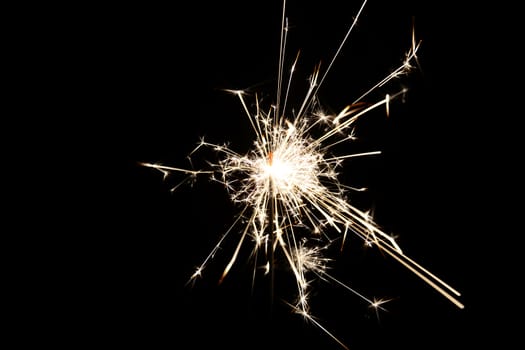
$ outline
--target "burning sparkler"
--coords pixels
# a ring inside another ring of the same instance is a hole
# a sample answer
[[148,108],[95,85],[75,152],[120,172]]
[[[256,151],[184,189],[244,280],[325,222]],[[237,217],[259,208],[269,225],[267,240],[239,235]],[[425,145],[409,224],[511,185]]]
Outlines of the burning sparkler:
[[189,282],[194,282],[203,272],[223,243],[233,232],[241,234],[219,280],[223,281],[236,261],[240,251],[249,241],[253,242],[252,252],[255,261],[253,273],[255,278],[257,263],[263,258],[263,264],[273,281],[274,261],[278,254],[284,259],[292,273],[297,287],[297,300],[289,304],[293,310],[302,315],[343,346],[347,347],[315,319],[310,312],[309,301],[310,282],[312,277],[334,283],[348,290],[377,310],[382,309],[384,301],[367,297],[337,279],[327,272],[327,265],[330,261],[322,252],[337,238],[341,238],[341,250],[349,233],[356,235],[367,245],[376,247],[402,264],[458,307],[463,308],[457,291],[405,254],[395,240],[378,226],[367,212],[352,206],[346,199],[348,192],[365,190],[341,184],[337,176],[347,158],[379,155],[380,151],[338,155],[331,153],[334,146],[354,139],[353,129],[357,120],[373,110],[383,107],[389,115],[391,101],[403,96],[407,90],[398,91],[372,103],[362,102],[370,93],[393,79],[409,72],[417,61],[418,43],[413,33],[410,48],[402,64],[336,115],[326,114],[318,100],[318,91],[367,4],[364,0],[351,25],[327,68],[322,74],[319,66],[315,68],[310,78],[308,90],[299,108],[290,117],[287,104],[294,70],[299,56],[292,64],[289,76],[285,79],[284,62],[288,23],[285,15],[286,1],[283,2],[277,91],[275,104],[265,108],[260,104],[258,95],[254,96],[254,109],[250,109],[246,92],[241,90],[226,90],[238,98],[255,136],[252,151],[243,155],[224,145],[210,143],[202,139],[188,156],[190,160],[202,148],[211,148],[221,156],[219,161],[210,164],[210,168],[197,170],[147,163],[141,164],[158,170],[166,176],[172,172],[183,174],[187,177],[174,188],[200,175],[207,175],[226,188],[232,201],[240,206],[240,214],[209,254],[191,276]]

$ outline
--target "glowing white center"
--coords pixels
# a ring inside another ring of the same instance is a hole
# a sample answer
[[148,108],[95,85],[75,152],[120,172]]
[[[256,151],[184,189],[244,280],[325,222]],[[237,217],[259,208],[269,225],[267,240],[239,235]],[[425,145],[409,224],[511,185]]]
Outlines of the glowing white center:
[[281,182],[291,178],[289,177],[293,175],[292,172],[292,168],[288,162],[284,162],[277,158],[274,158],[271,163],[267,163],[264,170],[265,170],[267,176],[271,177],[275,180]]

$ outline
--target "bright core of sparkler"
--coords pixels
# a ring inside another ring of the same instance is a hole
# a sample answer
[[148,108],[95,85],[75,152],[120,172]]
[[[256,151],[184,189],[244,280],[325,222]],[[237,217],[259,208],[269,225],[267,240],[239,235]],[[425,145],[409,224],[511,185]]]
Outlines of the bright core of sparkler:
[[240,214],[190,278],[192,283],[200,276],[228,236],[235,232],[240,234],[237,244],[220,278],[220,282],[227,276],[245,242],[249,240],[253,242],[252,251],[256,264],[262,254],[267,272],[273,272],[274,255],[279,254],[288,264],[297,285],[297,299],[290,306],[344,347],[347,347],[312,316],[309,306],[310,280],[315,278],[334,283],[346,289],[366,302],[377,311],[387,300],[366,297],[328,273],[327,268],[330,259],[323,255],[325,249],[337,238],[341,238],[341,250],[349,233],[356,235],[368,246],[375,246],[411,271],[458,307],[464,308],[457,298],[461,294],[406,255],[392,237],[381,230],[368,213],[353,206],[346,199],[350,192],[363,190],[344,185],[337,178],[347,158],[379,155],[380,151],[352,154],[334,155],[331,150],[334,146],[354,139],[353,129],[356,121],[370,111],[382,107],[388,116],[391,101],[404,95],[406,91],[402,90],[371,103],[362,102],[372,91],[411,70],[416,62],[419,45],[413,33],[411,46],[402,64],[336,115],[326,114],[317,98],[318,90],[356,23],[367,1],[363,2],[349,29],[325,72],[321,75],[320,67],[316,67],[310,78],[309,88],[298,111],[288,117],[286,108],[293,72],[299,56],[294,61],[284,90],[284,70],[285,44],[288,31],[284,0],[276,103],[264,110],[255,94],[253,111],[247,105],[244,91],[226,90],[238,97],[255,136],[252,150],[246,154],[240,154],[226,146],[201,141],[189,155],[190,159],[202,147],[212,148],[222,157],[208,169],[194,170],[147,163],[141,164],[161,171],[166,176],[172,172],[186,174],[187,178],[182,183],[199,175],[207,174],[226,188],[232,201],[240,206]]

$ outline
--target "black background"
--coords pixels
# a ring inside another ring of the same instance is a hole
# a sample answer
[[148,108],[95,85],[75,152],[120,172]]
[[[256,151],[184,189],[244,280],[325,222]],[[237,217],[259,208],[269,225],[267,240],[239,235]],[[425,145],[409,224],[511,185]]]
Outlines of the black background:
[[[287,270],[277,271],[274,305],[269,305],[269,282],[260,274],[251,288],[252,261],[246,261],[249,245],[221,286],[216,284],[237,243],[235,236],[225,243],[193,288],[185,285],[195,268],[207,256],[239,212],[222,187],[203,176],[192,186],[186,184],[172,194],[169,189],[183,178],[175,173],[164,182],[159,172],[140,166],[140,162],[162,163],[169,166],[188,167],[186,157],[202,136],[215,143],[229,142],[231,148],[244,154],[251,146],[253,135],[238,99],[221,89],[244,89],[261,94],[265,107],[273,102],[277,76],[281,1],[223,1],[180,5],[128,4],[69,9],[68,16],[59,21],[50,41],[65,53],[52,58],[59,69],[70,115],[75,121],[67,138],[82,140],[83,148],[74,158],[81,160],[81,171],[88,179],[83,185],[71,184],[71,192],[85,204],[72,208],[69,244],[65,250],[69,260],[59,260],[57,278],[68,287],[53,292],[58,307],[47,304],[45,309],[60,320],[42,337],[57,344],[75,347],[82,345],[151,348],[275,348],[336,349],[340,346],[315,326],[304,321],[282,301],[294,302],[295,289]],[[392,101],[390,118],[379,112],[370,113],[357,124],[357,141],[340,149],[344,153],[381,150],[382,155],[345,162],[341,178],[347,185],[370,188],[368,192],[354,199],[361,209],[373,208],[377,223],[396,236],[405,253],[460,291],[466,308],[460,310],[394,260],[373,249],[365,249],[357,238],[350,236],[347,250],[333,252],[332,275],[369,297],[393,299],[378,317],[362,300],[334,284],[316,282],[312,291],[312,314],[351,349],[378,349],[388,347],[409,349],[466,347],[481,336],[471,331],[480,330],[477,315],[480,289],[473,286],[481,263],[473,257],[477,233],[469,209],[479,198],[472,185],[472,170],[479,160],[477,113],[468,99],[485,88],[475,82],[473,49],[484,34],[444,2],[370,2],[318,93],[321,102],[328,110],[339,111],[401,64],[411,44],[412,26],[421,45],[418,55],[420,67],[367,96],[371,102],[405,87],[410,88],[404,102]],[[299,105],[314,67],[319,62],[326,68],[359,8],[360,2],[328,1],[313,5],[289,0],[287,10],[290,26],[285,69],[299,49],[301,54],[293,82],[290,104]],[[213,152],[203,152],[194,158],[215,161]],[[46,314],[41,314],[36,322],[46,323]]]

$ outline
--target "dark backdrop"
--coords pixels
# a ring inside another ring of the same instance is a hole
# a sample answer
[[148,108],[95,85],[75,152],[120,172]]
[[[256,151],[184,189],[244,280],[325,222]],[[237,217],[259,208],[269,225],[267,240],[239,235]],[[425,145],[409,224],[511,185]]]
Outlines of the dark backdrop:
[[[243,153],[250,149],[253,135],[238,99],[221,89],[244,89],[261,94],[265,107],[275,101],[281,7],[280,1],[223,1],[164,5],[145,3],[87,7],[73,12],[61,32],[80,27],[71,37],[72,79],[79,83],[76,132],[85,138],[86,163],[98,191],[76,186],[76,198],[97,196],[78,221],[79,239],[71,255],[81,261],[72,300],[63,316],[65,344],[149,348],[309,348],[337,349],[339,345],[315,326],[307,323],[281,300],[293,302],[296,293],[287,271],[278,271],[274,303],[270,308],[268,280],[259,275],[252,289],[251,263],[244,254],[221,285],[216,285],[221,272],[236,247],[236,238],[227,241],[192,289],[186,282],[239,213],[222,186],[201,176],[193,186],[186,185],[171,193],[170,188],[183,178],[176,174],[163,181],[161,173],[139,165],[141,161],[187,168],[186,156],[203,136],[213,143],[229,142],[231,148]],[[396,236],[407,254],[462,292],[466,310],[458,309],[397,262],[374,249],[365,249],[357,238],[350,236],[347,251],[333,252],[332,275],[369,297],[392,299],[378,316],[358,298],[334,284],[315,282],[312,297],[312,314],[351,349],[382,349],[386,347],[410,349],[466,347],[472,339],[472,313],[476,292],[471,283],[477,269],[470,256],[475,233],[467,209],[473,201],[469,170],[474,164],[476,130],[469,95],[483,88],[473,83],[471,48],[481,35],[445,2],[370,2],[319,92],[320,101],[328,110],[339,111],[400,64],[411,45],[412,27],[422,43],[418,54],[420,67],[367,96],[372,102],[405,87],[409,89],[404,101],[393,101],[389,119],[381,113],[372,113],[358,122],[356,143],[340,150],[345,152],[381,150],[380,156],[345,163],[341,178],[348,185],[370,189],[356,200],[362,210],[373,208],[377,223]],[[289,0],[287,10],[290,25],[286,69],[299,49],[301,53],[292,87],[290,104],[300,104],[310,73],[318,62],[325,69],[357,12],[361,2],[326,1],[312,6]],[[213,152],[204,152],[193,159],[215,161]]]

